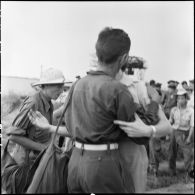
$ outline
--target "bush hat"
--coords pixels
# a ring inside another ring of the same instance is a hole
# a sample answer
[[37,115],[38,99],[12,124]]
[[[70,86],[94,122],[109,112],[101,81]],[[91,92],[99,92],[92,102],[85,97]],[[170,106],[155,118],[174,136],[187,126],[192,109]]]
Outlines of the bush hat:
[[37,82],[32,84],[32,86],[34,86],[46,84],[63,84],[65,83],[65,79],[63,74],[62,71],[52,68],[50,68],[48,69],[43,72],[42,73],[40,77],[40,80]]
[[175,84],[175,81],[174,80],[170,80],[166,83],[171,84]]
[[184,89],[178,89],[177,94],[177,95],[181,95],[188,94],[188,92]]

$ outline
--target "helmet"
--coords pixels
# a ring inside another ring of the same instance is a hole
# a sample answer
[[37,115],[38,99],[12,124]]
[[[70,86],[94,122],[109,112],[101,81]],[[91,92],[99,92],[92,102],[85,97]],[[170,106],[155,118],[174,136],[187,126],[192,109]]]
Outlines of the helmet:
[[35,86],[45,84],[64,84],[65,80],[63,73],[59,70],[52,68],[50,68],[48,69],[43,72],[42,73],[40,77],[40,80],[37,82],[32,84],[32,86]]

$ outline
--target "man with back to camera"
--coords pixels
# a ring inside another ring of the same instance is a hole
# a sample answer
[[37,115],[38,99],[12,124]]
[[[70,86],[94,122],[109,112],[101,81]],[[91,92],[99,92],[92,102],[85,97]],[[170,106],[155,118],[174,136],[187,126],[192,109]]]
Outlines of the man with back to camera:
[[120,29],[105,28],[104,30],[100,32],[96,45],[96,52],[98,59],[98,66],[96,71],[90,71],[84,78],[80,79],[74,89],[72,102],[65,115],[66,127],[72,131],[73,137],[75,137],[75,146],[69,164],[68,182],[69,192],[72,193],[82,192],[87,193],[91,192],[98,193],[115,193],[134,192],[134,188],[133,183],[128,192],[125,188],[121,169],[123,168],[118,149],[118,142],[123,133],[117,126],[113,124],[114,119],[119,118],[122,120],[130,121],[134,119],[135,105],[131,95],[125,86],[114,79],[116,75],[127,59],[130,48],[130,40],[126,32]]

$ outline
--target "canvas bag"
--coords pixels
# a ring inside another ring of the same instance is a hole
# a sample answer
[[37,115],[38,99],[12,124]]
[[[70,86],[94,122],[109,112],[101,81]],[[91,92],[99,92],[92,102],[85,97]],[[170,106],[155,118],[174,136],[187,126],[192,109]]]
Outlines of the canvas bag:
[[28,156],[30,151],[26,150],[26,157],[24,163],[20,164],[18,164],[15,160],[10,154],[8,150],[9,140],[8,138],[8,140],[3,151],[1,158],[1,181],[2,189],[6,191],[6,193],[11,194],[19,194],[24,193],[24,186],[26,185],[28,174],[30,168],[30,164]]
[[[57,126],[56,131],[49,146],[39,154],[32,167],[30,171],[29,176],[30,180],[26,183],[30,183],[29,187],[27,186],[28,187],[26,193],[34,194],[45,193],[67,193],[68,191],[67,185],[68,167],[68,163],[72,152],[72,148],[68,151],[64,152],[56,145],[54,143],[59,127],[62,121],[64,115],[69,103],[70,103],[74,87],[76,83],[76,81],[71,88],[68,95],[65,103],[65,107]],[[71,137],[70,135],[66,135],[67,137]],[[34,175],[33,177],[32,179],[32,175]]]

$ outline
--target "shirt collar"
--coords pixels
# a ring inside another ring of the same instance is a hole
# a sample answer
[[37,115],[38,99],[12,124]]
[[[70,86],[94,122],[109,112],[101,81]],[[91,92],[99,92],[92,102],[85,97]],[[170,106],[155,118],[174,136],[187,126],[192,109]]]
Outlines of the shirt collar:
[[41,98],[43,101],[45,108],[46,112],[48,112],[50,108],[52,109],[53,108],[52,103],[52,102],[47,100],[43,92],[41,90],[40,93]]
[[109,76],[109,74],[103,71],[97,70],[91,70],[87,72],[87,74],[92,75],[105,75]]

